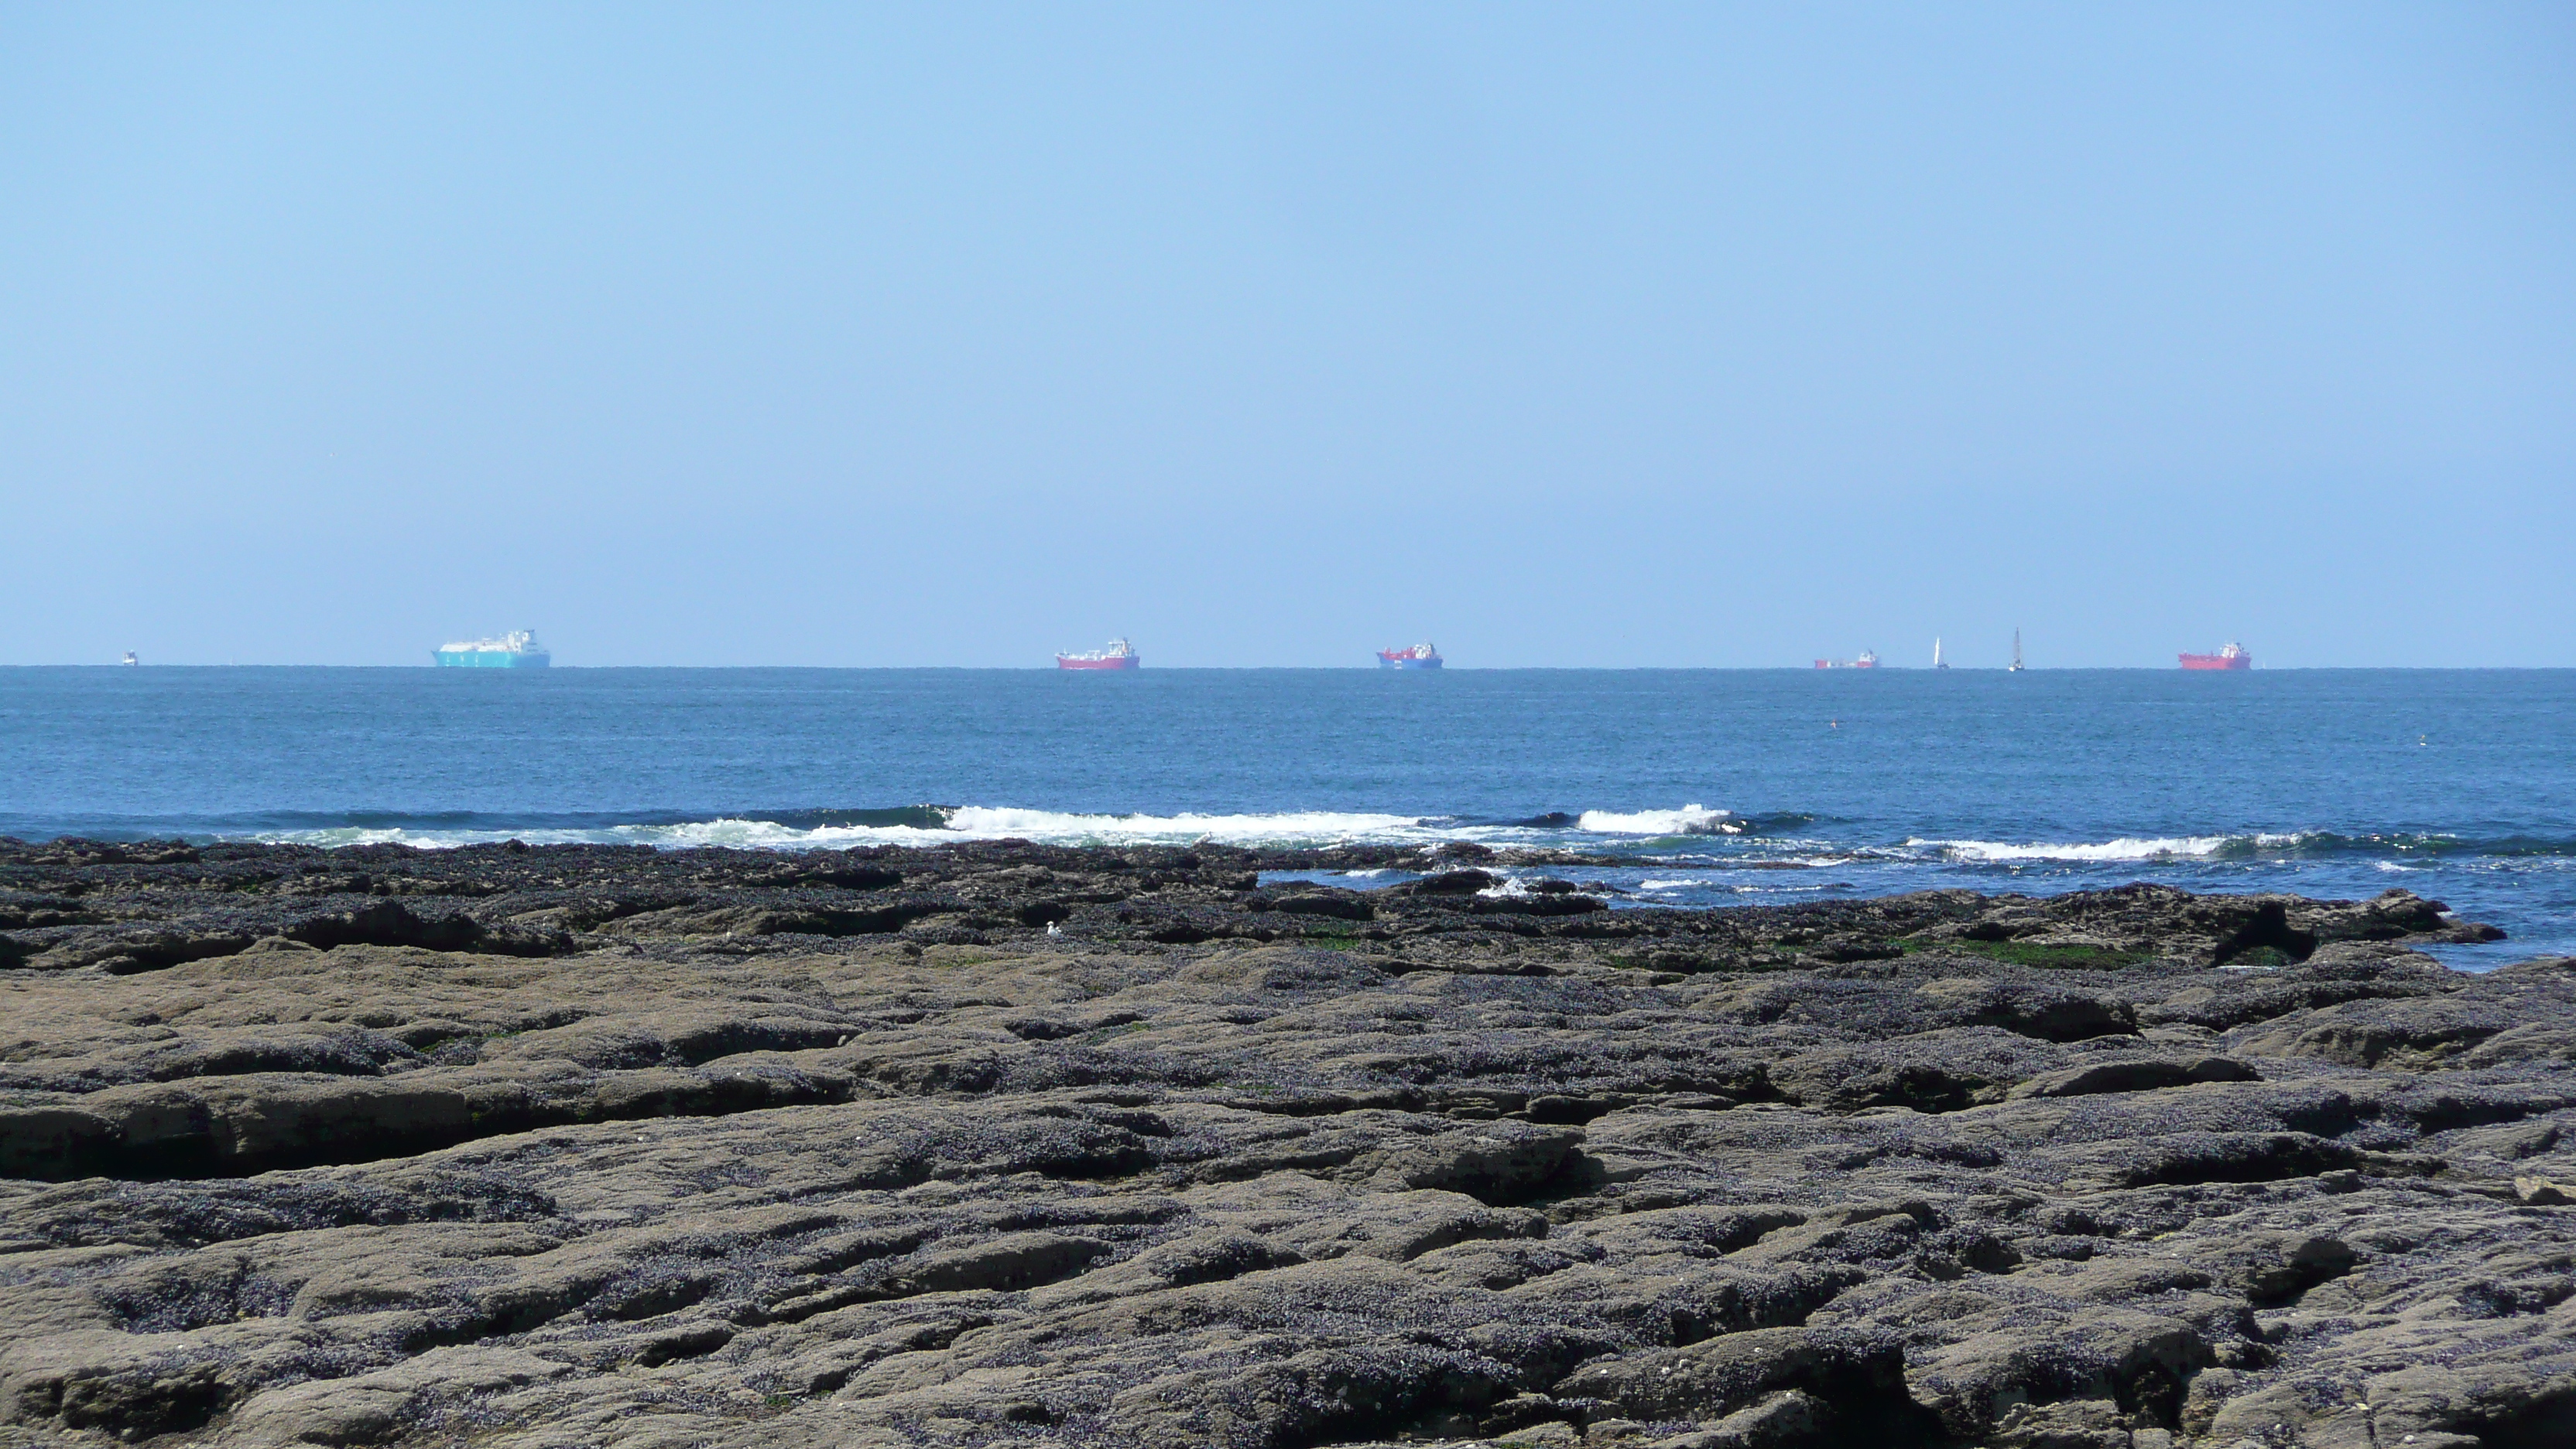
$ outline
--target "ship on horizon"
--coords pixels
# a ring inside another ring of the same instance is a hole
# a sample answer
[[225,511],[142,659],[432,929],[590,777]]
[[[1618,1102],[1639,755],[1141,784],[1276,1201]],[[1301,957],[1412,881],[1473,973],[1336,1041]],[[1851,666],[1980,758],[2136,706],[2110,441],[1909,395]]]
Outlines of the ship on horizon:
[[1379,668],[1386,669],[1434,670],[1443,668],[1444,662],[1431,642],[1423,642],[1405,649],[1378,651]]
[[1066,653],[1061,652],[1055,657],[1059,670],[1135,670],[1141,668],[1141,657],[1125,638],[1112,639],[1102,650]]
[[1816,659],[1813,666],[1817,669],[1874,669],[1879,667],[1878,657],[1873,651],[1865,650],[1854,659],[1846,661],[1826,659]]
[[433,651],[433,662],[440,667],[529,668],[550,667],[551,653],[537,643],[532,630],[519,630],[494,638],[448,643]]
[[2250,670],[2253,664],[2253,656],[2237,642],[2231,641],[2215,654],[2179,653],[2179,661],[2181,669],[2197,671],[2235,671]]

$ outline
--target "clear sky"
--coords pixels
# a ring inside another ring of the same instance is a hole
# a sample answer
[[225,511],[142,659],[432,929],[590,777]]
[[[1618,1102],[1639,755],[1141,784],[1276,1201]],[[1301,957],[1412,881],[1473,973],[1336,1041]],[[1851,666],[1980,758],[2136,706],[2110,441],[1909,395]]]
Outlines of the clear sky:
[[2000,664],[2019,625],[2034,665],[2145,665],[2238,637],[2267,665],[2576,663],[2576,6],[1401,6],[1276,6],[8,5],[0,17],[0,663],[421,663],[442,640],[533,625],[563,664],[1027,665],[1125,633],[1154,665],[1347,665],[1427,636],[1457,665],[1790,665],[1873,647],[1894,663]]

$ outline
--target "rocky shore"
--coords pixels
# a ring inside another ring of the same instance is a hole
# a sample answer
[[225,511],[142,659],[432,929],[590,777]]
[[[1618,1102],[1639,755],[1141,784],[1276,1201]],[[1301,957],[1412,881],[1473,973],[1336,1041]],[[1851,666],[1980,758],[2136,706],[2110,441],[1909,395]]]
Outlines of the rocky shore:
[[[0,842],[0,1445],[1243,1446],[1420,1444],[2061,1449],[2544,1449],[2576,1435],[2576,959],[2455,974],[2415,948],[2495,935],[2401,891],[2363,902],[2195,895],[2143,886],[2045,899],[1952,892],[1717,912],[1611,908],[1569,856],[975,846],[798,854],[504,846],[443,850]],[[1369,892],[1277,876],[1333,869],[1381,870]]]

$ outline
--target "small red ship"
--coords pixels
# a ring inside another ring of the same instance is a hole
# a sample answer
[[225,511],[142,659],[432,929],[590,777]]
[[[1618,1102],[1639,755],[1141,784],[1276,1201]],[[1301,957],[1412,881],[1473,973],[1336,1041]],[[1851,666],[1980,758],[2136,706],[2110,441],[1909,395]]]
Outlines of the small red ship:
[[1141,667],[1141,657],[1126,639],[1114,639],[1102,650],[1073,653],[1059,653],[1056,659],[1060,670],[1135,670]]
[[1857,658],[1847,661],[1820,659],[1814,660],[1814,667],[1818,669],[1875,669],[1880,662],[1874,652],[1865,650]]
[[1441,669],[1444,663],[1433,644],[1425,642],[1405,649],[1380,650],[1376,653],[1382,669]]
[[2179,654],[2180,667],[2185,670],[2226,671],[2250,670],[2254,659],[2240,644],[2230,641],[2216,654],[2201,654],[2186,652]]

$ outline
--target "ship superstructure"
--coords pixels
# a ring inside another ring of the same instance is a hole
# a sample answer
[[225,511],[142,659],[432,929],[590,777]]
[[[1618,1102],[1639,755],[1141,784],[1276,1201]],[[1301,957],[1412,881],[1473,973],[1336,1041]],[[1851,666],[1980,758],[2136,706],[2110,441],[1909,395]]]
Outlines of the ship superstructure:
[[2178,656],[2181,669],[2208,671],[2234,671],[2249,670],[2253,664],[2253,656],[2238,643],[2231,641],[2215,654],[2182,653]]
[[532,630],[519,630],[494,638],[448,643],[434,650],[434,663],[441,667],[513,668],[538,668],[551,666],[551,653],[537,642]]
[[1378,651],[1379,667],[1386,669],[1441,669],[1444,662],[1432,643],[1424,642],[1406,649]]
[[1065,670],[1135,670],[1141,667],[1141,657],[1126,638],[1113,639],[1101,650],[1057,654],[1057,668]]

